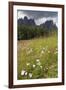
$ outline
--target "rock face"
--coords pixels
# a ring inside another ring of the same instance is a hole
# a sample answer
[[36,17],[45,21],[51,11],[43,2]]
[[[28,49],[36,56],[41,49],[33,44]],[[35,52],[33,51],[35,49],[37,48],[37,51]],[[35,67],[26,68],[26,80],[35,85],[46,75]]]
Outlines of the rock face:
[[[40,37],[43,36],[41,37],[45,36],[46,36],[46,37],[51,35],[57,33],[58,30],[57,27],[52,20],[49,20],[48,22],[48,20],[45,22],[39,25],[36,25],[34,19],[30,19],[32,18],[28,19],[27,16],[25,16],[23,20],[22,18],[18,19],[17,23],[18,21],[18,40],[28,40],[34,38]],[[43,53],[43,52],[42,51],[42,53]]]
[[[32,18],[28,19],[27,16],[25,16],[23,20],[22,18],[18,19],[18,25],[26,25],[33,26],[37,26],[35,23],[34,19],[30,19]],[[54,20],[47,20],[46,22],[39,25],[41,27],[48,29],[48,30],[53,29],[57,29],[56,23],[55,25],[53,21]]]
[[36,25],[34,19],[28,19],[26,15],[23,20],[22,18],[18,19],[18,25],[24,25],[22,24],[27,25]]
[[44,23],[39,26],[41,26],[47,28],[48,30],[53,28],[56,29],[57,29],[56,23],[55,25],[52,20],[48,20],[50,21],[47,21]]

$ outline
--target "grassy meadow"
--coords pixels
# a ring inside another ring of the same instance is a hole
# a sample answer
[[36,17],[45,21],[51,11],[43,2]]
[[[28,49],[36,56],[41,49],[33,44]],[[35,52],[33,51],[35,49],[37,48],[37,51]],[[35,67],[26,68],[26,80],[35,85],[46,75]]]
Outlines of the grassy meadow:
[[48,78],[57,78],[58,76],[58,58],[57,60],[58,56],[57,43],[57,35],[50,35],[52,36],[45,37],[41,37],[28,40],[18,40],[17,45],[17,56],[18,54],[17,59],[17,65],[18,63],[17,68],[18,75],[17,76],[18,80],[25,79],[33,79]]

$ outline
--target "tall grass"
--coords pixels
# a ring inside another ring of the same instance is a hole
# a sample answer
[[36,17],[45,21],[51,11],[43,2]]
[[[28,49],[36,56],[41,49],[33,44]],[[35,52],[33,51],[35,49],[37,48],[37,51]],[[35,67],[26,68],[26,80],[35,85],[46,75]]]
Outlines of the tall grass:
[[18,41],[17,54],[18,54],[17,59],[17,70],[18,74],[17,77],[19,80],[24,79],[32,79],[47,78],[54,78],[58,77],[58,56],[57,41],[57,35],[55,35],[53,36],[41,38],[43,37],[40,38],[36,38],[31,40],[22,40]]

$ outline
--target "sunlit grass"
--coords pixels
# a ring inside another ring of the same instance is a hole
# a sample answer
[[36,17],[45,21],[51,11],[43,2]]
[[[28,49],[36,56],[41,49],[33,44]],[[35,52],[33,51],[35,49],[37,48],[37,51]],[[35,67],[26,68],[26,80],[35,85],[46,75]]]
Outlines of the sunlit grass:
[[58,63],[57,59],[58,61],[57,57],[58,58],[57,43],[57,37],[56,35],[54,36],[47,37],[41,38],[40,38],[29,40],[22,40],[18,41],[18,45],[17,54],[18,52],[17,60],[18,58],[17,62],[18,66],[17,64],[18,68],[17,66],[18,78],[19,80],[24,79],[32,79],[47,78],[56,78],[58,75],[58,65],[57,61]]

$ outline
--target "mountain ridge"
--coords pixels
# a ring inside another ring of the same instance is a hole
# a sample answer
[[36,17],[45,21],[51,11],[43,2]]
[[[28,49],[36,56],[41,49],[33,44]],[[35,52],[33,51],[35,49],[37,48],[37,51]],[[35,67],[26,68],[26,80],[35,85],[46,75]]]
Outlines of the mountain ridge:
[[43,23],[39,25],[36,24],[34,20],[35,19],[30,18],[29,20],[27,16],[25,16],[24,19],[20,18],[17,20],[18,25],[27,25],[31,26],[29,25],[33,26],[37,26],[44,27],[48,29],[52,29],[53,28],[58,29],[56,25],[53,21],[54,20],[48,20]]

